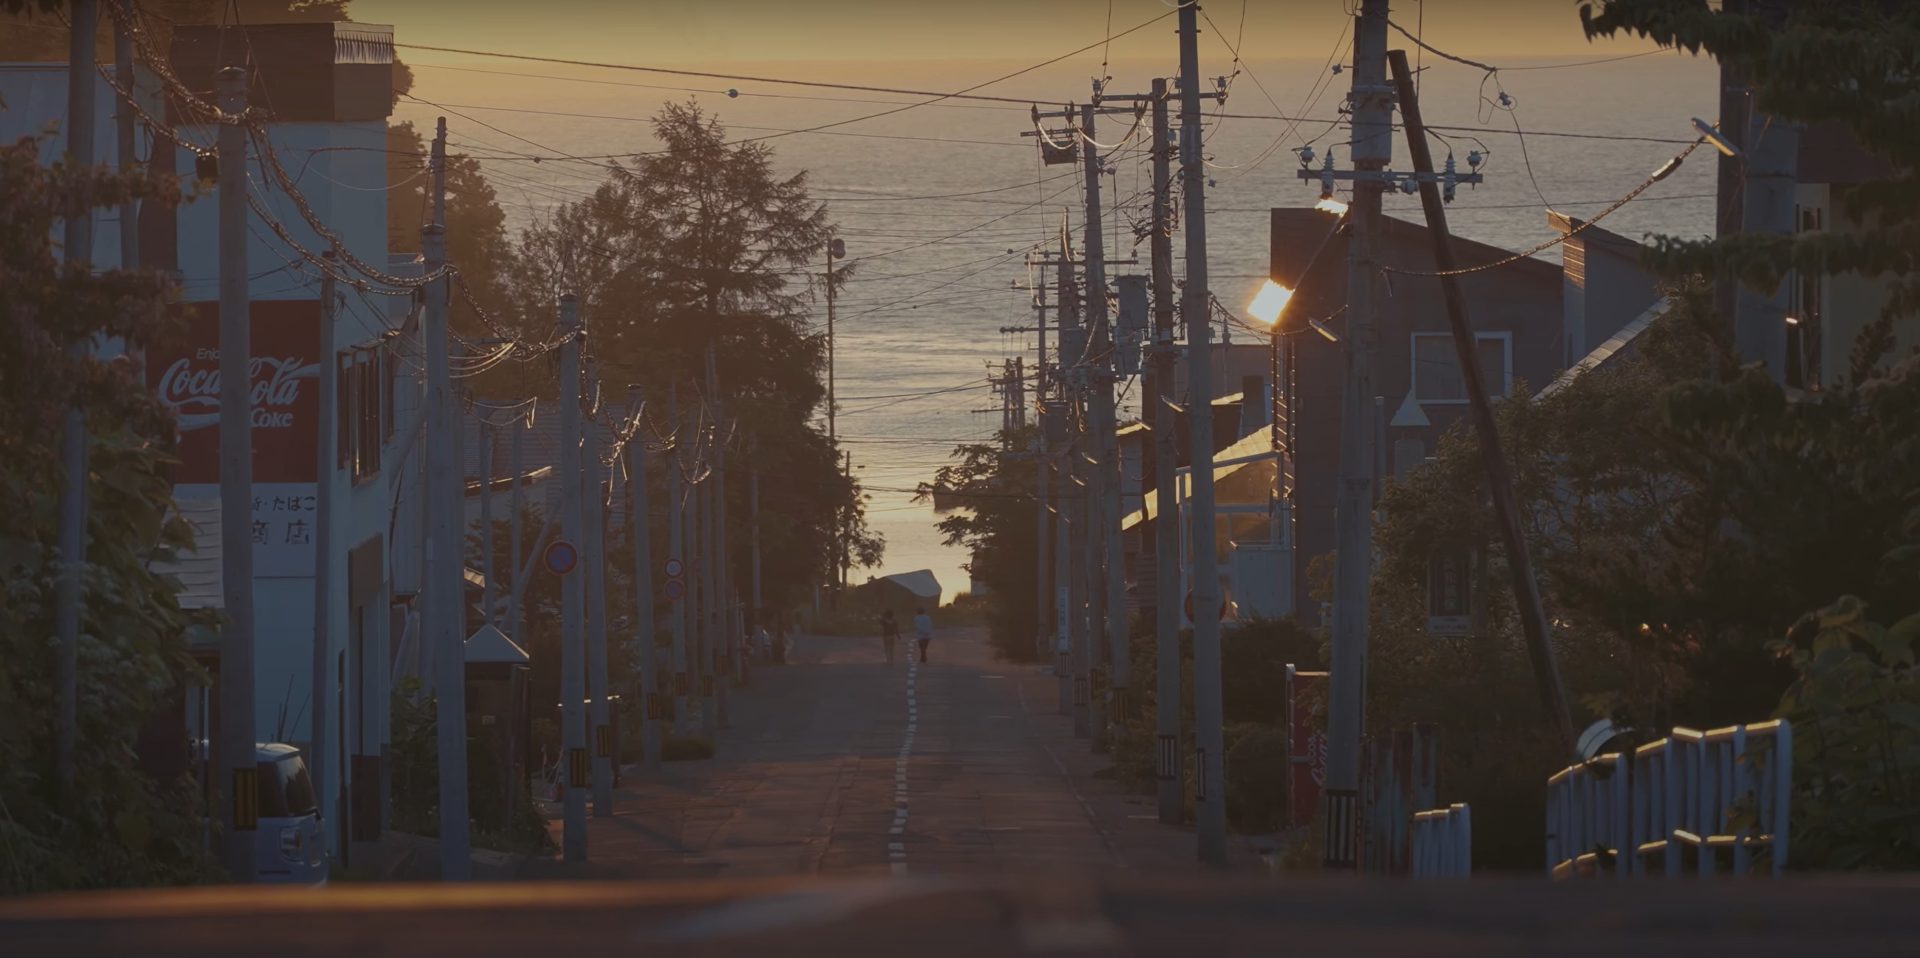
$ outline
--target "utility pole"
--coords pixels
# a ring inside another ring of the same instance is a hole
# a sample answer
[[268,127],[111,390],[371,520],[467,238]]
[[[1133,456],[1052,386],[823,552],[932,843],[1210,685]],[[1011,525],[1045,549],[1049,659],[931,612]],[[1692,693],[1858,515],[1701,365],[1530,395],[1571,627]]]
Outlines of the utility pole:
[[[587,683],[589,722],[593,731],[592,754],[592,811],[595,818],[612,816],[612,775],[611,730],[609,719],[605,574],[605,520],[603,490],[605,478],[604,447],[600,422],[587,421],[583,431],[583,519],[581,561],[587,600]],[[596,396],[599,391],[597,366],[591,366]]]
[[1387,0],[1364,0],[1355,22],[1352,85],[1352,161],[1355,171],[1350,221],[1344,375],[1341,413],[1340,478],[1336,503],[1336,543],[1325,805],[1324,865],[1345,871],[1356,867],[1360,747],[1363,737],[1372,556],[1371,529],[1374,489],[1374,381],[1377,340],[1375,307],[1379,276],[1375,247],[1381,223],[1382,172],[1391,157],[1392,88],[1386,84]]
[[[1107,714],[1103,718],[1111,735],[1122,734],[1131,710],[1131,646],[1127,615],[1124,546],[1121,535],[1121,496],[1123,479],[1117,430],[1115,391],[1120,373],[1118,346],[1108,302],[1099,178],[1105,174],[1105,163],[1099,162],[1090,186],[1088,256],[1089,286],[1100,343],[1101,363],[1096,372],[1100,379],[1095,391],[1099,423],[1102,490],[1100,530],[1103,552],[1108,672]],[[1092,140],[1094,106],[1083,107],[1083,119]]]
[[509,583],[507,632],[517,644],[525,645],[521,615],[521,577],[519,569],[530,560],[523,557],[522,525],[523,475],[523,439],[531,414],[527,413],[513,423],[510,444],[511,469],[513,476],[513,484],[510,491],[510,541],[511,559],[509,563],[509,573],[514,579]]
[[1081,306],[1073,273],[1070,239],[1063,226],[1061,258],[1055,274],[1059,288],[1059,350],[1066,435],[1060,450],[1066,464],[1062,485],[1069,544],[1067,585],[1068,641],[1073,677],[1073,725],[1075,737],[1090,738],[1090,668],[1088,596],[1088,508],[1090,487],[1084,462],[1085,448],[1084,395],[1088,336],[1081,320]]
[[[1124,575],[1115,556],[1119,552],[1117,504],[1109,501],[1117,492],[1114,398],[1114,344],[1107,301],[1101,187],[1105,167],[1096,142],[1096,105],[1081,105],[1079,118],[1085,186],[1084,243],[1086,251],[1086,324],[1091,344],[1088,371],[1091,396],[1088,475],[1089,556],[1090,674],[1104,677],[1101,701],[1089,703],[1092,748],[1102,754],[1110,748],[1111,722],[1121,668],[1117,655],[1125,640],[1124,581],[1116,589],[1113,578]],[[1117,593],[1121,602],[1117,610],[1113,604]]]
[[[584,621],[586,615],[583,570],[576,569],[562,577],[561,695],[562,745],[566,760],[566,787],[564,792],[563,859],[571,864],[587,860],[586,804],[589,780],[584,708],[586,692]],[[583,333],[576,297],[569,293],[560,298],[560,357],[559,412],[562,539],[578,548],[583,539],[581,420],[581,358]]]
[[684,474],[687,464],[683,454],[686,429],[679,416],[677,378],[670,391],[670,420],[674,425],[674,443],[665,473],[668,509],[669,560],[679,563],[684,580],[680,596],[671,598],[669,619],[673,624],[671,659],[673,670],[674,721],[677,728],[685,728],[690,684],[688,646],[691,615],[687,591],[694,577],[687,574],[691,559],[686,534],[686,518],[688,511],[688,484]]
[[[726,465],[732,425],[716,417],[719,438],[716,444],[715,492],[712,513],[714,536],[717,628],[718,642],[715,649],[718,662],[716,686],[716,701],[718,713],[718,729],[730,728],[729,707],[730,687],[738,676],[735,659],[738,647],[737,629],[734,623],[736,610],[735,593],[729,562],[726,484]],[[719,407],[717,392],[714,404]]]
[[[1224,786],[1224,742],[1219,609],[1221,602],[1215,547],[1215,512],[1211,409],[1213,396],[1203,157],[1197,42],[1197,6],[1190,3],[1179,7],[1179,30],[1181,114],[1181,171],[1185,189],[1186,277],[1182,305],[1188,338],[1191,501],[1194,515],[1191,534],[1196,748],[1196,801],[1199,860],[1214,866],[1226,865]],[[1374,0],[1384,9],[1385,0]]]
[[756,628],[763,627],[762,617],[764,613],[762,582],[761,536],[759,487],[760,473],[757,459],[752,459],[749,477],[749,499],[751,534],[751,593],[752,623]]
[[[835,299],[835,279],[834,260],[845,255],[844,241],[830,236],[827,243],[826,278],[828,368],[827,373],[827,412],[829,431],[829,444],[837,449],[837,407],[835,385],[836,376]],[[836,509],[835,535],[834,551],[839,580],[838,585],[830,594],[830,607],[836,609],[839,595],[845,589],[848,562],[847,523],[840,510]]]
[[440,855],[443,881],[466,881],[472,876],[469,838],[467,746],[464,682],[464,501],[463,482],[455,462],[456,403],[450,377],[450,334],[448,324],[448,278],[445,274],[445,118],[438,118],[431,154],[433,220],[423,231],[422,247],[427,275],[441,274],[426,285],[423,315],[423,347],[427,363],[427,440],[429,537],[427,555],[430,574],[422,585],[432,615],[425,633],[432,651],[437,701],[437,740],[440,781]]
[[492,504],[492,491],[494,476],[494,436],[490,410],[483,406],[480,415],[476,417],[479,432],[480,462],[480,546],[483,584],[482,603],[483,620],[488,625],[495,625],[497,619],[494,602],[495,576],[494,548],[495,544]]
[[722,661],[718,645],[723,641],[724,601],[721,590],[721,556],[718,500],[725,493],[717,486],[722,475],[723,433],[719,400],[715,343],[709,338],[705,354],[706,386],[704,401],[705,419],[710,422],[709,455],[711,462],[701,489],[702,598],[704,634],[702,660],[706,678],[704,710],[706,729],[710,738],[722,726],[719,700],[724,684],[716,666]]
[[[1552,647],[1548,622],[1542,604],[1520,518],[1509,466],[1505,459],[1475,347],[1474,338],[1458,276],[1450,273],[1457,268],[1439,186],[1429,177],[1421,177],[1419,188],[1427,221],[1434,240],[1435,263],[1478,438],[1516,596],[1520,618],[1542,701],[1571,755],[1577,752],[1576,734]],[[1435,172],[1411,72],[1402,49],[1388,52],[1399,98],[1401,114],[1415,171],[1421,175]]]
[[[328,707],[331,688],[329,671],[333,630],[334,514],[334,487],[339,464],[337,436],[345,424],[338,419],[338,359],[336,343],[336,282],[332,269],[334,250],[326,250],[320,283],[321,312],[319,344],[319,378],[315,516],[314,630],[311,659],[310,694],[311,700],[308,769],[319,817],[325,819],[328,776]],[[342,836],[328,835],[328,847]]]
[[[74,786],[78,721],[78,646],[81,627],[86,549],[88,435],[84,411],[77,401],[66,410],[62,440],[63,479],[58,536],[61,564],[57,590],[58,684],[55,753],[56,778],[64,792]],[[96,0],[73,0],[71,7],[68,107],[66,138],[67,161],[75,170],[90,167],[94,159],[95,50],[94,39],[98,14]],[[68,211],[63,227],[63,255],[67,263],[92,264],[92,208],[83,201]],[[88,355],[84,344],[73,347],[76,358]],[[240,272],[243,310],[245,271]],[[222,189],[222,221],[224,230],[225,202]],[[226,292],[223,273],[222,298]]]
[[637,386],[629,385],[629,406],[633,420],[632,432],[627,441],[629,531],[634,560],[635,616],[636,621],[634,654],[638,691],[632,706],[640,710],[644,763],[649,770],[659,769],[661,738],[656,720],[659,679],[658,671],[651,538],[650,496],[647,481],[648,449],[642,425],[646,407]]
[[1050,514],[1051,463],[1049,458],[1046,423],[1047,391],[1046,288],[1043,262],[1041,275],[1034,285],[1036,294],[1038,359],[1036,366],[1033,404],[1035,429],[1027,451],[1034,456],[1036,496],[1035,580],[1036,608],[1035,642],[1037,655],[1043,662],[1046,658],[1054,629],[1050,628],[1052,597],[1050,546]]
[[[218,132],[219,300],[221,403],[219,463],[220,467],[224,612],[220,661],[221,763],[232,789],[224,857],[234,880],[245,882],[253,880],[255,818],[258,808],[255,723],[255,665],[252,521],[251,355],[245,194],[247,78],[243,69],[225,66],[216,74],[221,124]],[[86,30],[88,98],[91,102],[91,23]]]
[[1170,164],[1172,148],[1166,80],[1155,78],[1151,92],[1154,195],[1151,213],[1150,262],[1154,297],[1153,389],[1142,391],[1151,398],[1152,433],[1155,441],[1156,675],[1156,764],[1158,819],[1163,824],[1178,824],[1185,813],[1180,742],[1181,723],[1180,582],[1180,509],[1177,484],[1177,422],[1172,402],[1178,352],[1175,342],[1175,296],[1172,277],[1171,221],[1172,191]]
[[[132,37],[129,29],[134,10],[133,0],[113,0],[121,5],[119,15],[115,17],[115,68],[117,84],[131,98],[137,86]],[[116,129],[117,169],[124,176],[133,174],[139,165],[135,144],[135,112],[132,104],[125,99],[116,104]],[[123,270],[137,270],[141,265],[138,224],[139,205],[134,199],[127,199],[121,203],[118,209],[120,265]]]

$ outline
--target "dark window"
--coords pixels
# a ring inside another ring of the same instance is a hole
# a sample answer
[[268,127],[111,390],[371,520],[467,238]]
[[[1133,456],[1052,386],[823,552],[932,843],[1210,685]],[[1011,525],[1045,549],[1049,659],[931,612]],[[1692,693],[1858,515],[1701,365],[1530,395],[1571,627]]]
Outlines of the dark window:
[[337,372],[335,385],[336,395],[335,428],[336,432],[337,468],[348,469],[353,465],[353,452],[355,448],[351,429],[353,402],[353,391],[350,387],[352,364],[350,353],[339,353],[335,359]]
[[272,762],[259,762],[257,766],[260,793],[259,798],[259,818],[281,818],[296,817],[314,813],[316,809],[315,797],[309,774],[302,758],[297,755],[291,755]]
[[380,387],[374,362],[377,350],[367,349],[359,352],[356,363],[358,412],[357,419],[357,462],[356,479],[364,479],[379,474],[380,451],[383,434],[380,405]]
[[[1412,338],[1412,375],[1416,400],[1426,402],[1466,402],[1467,395],[1452,336],[1447,333],[1415,333]],[[1511,372],[1508,361],[1508,340],[1503,336],[1478,334],[1476,342],[1480,371],[1489,396],[1505,397],[1511,385]]]

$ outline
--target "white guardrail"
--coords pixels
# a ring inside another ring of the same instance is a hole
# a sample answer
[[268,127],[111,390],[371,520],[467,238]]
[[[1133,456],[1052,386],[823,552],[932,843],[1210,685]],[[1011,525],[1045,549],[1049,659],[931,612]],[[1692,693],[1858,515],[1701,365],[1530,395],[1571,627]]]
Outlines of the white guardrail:
[[1548,779],[1546,866],[1551,877],[1588,877],[1610,873],[1615,877],[1679,876],[1692,857],[1696,874],[1716,873],[1724,852],[1733,875],[1751,874],[1756,850],[1766,850],[1769,873],[1778,877],[1787,861],[1792,759],[1792,728],[1785,719],[1703,732],[1677,727],[1669,737],[1637,747],[1631,755],[1607,754],[1557,772]]
[[1415,878],[1470,878],[1472,841],[1470,807],[1465,804],[1455,803],[1446,808],[1418,812],[1413,817],[1410,839],[1411,876]]

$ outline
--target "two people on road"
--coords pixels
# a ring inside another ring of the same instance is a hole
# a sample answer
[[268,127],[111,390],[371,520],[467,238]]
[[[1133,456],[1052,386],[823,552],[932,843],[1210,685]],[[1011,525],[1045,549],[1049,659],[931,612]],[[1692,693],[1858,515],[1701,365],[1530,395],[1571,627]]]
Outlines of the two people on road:
[[900,635],[900,629],[892,610],[883,610],[880,623],[884,649],[888,663],[893,664],[895,657],[895,648]]

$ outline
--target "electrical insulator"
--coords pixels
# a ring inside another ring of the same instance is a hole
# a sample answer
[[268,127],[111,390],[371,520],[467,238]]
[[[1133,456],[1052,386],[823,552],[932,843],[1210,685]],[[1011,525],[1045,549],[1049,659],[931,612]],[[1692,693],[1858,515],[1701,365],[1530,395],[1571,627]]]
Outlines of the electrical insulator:
[[1334,179],[1333,175],[1335,158],[1334,151],[1330,148],[1324,158],[1321,174],[1322,199],[1332,199],[1334,191]]
[[1477,169],[1479,165],[1483,162],[1484,158],[1479,150],[1471,150],[1467,157],[1467,161],[1471,169]]
[[1309,144],[1296,150],[1302,169],[1310,168],[1315,158],[1315,152]]
[[1443,198],[1445,202],[1450,203],[1454,200],[1456,194],[1457,176],[1455,158],[1450,152],[1445,161],[1443,183]]
[[1418,189],[1418,184],[1413,178],[1404,179],[1400,184],[1400,189],[1404,194],[1411,195],[1415,193]]

